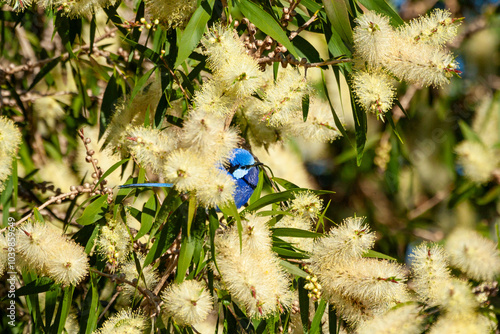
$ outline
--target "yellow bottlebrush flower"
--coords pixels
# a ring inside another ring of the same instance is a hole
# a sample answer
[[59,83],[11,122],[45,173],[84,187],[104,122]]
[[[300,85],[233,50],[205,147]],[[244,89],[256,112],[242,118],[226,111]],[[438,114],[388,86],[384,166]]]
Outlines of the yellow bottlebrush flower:
[[304,191],[295,193],[295,197],[292,201],[291,208],[291,212],[295,215],[304,217],[311,220],[315,220],[321,212],[323,208],[323,202],[317,195],[310,191]]
[[136,127],[135,131],[143,125],[145,121],[146,115],[149,110],[149,119],[152,120],[158,103],[161,96],[161,80],[152,77],[132,100],[127,99],[123,99],[118,102],[108,127],[104,136],[106,145],[110,146],[112,150],[125,153],[124,149],[132,143],[127,138],[134,127]]
[[431,305],[435,305],[439,302],[437,297],[443,281],[449,281],[451,277],[446,255],[442,246],[434,244],[423,243],[413,249],[409,257],[411,262],[411,266],[414,277],[413,281],[415,290],[421,299],[425,302]]
[[171,182],[178,191],[185,192],[195,190],[208,176],[208,171],[214,165],[207,164],[207,162],[194,151],[189,149],[179,149],[174,151],[168,156],[164,166],[163,172],[167,182]]
[[[154,289],[159,279],[158,274],[156,269],[151,265],[144,267],[145,256],[138,254],[138,261],[140,265],[139,272],[134,258],[132,258],[128,261],[123,264],[119,271],[125,275],[126,279],[130,281],[137,280],[137,285],[142,288],[151,290]],[[128,284],[123,284],[123,294],[131,299],[135,298],[137,296],[142,296],[142,294],[134,287]]]
[[234,101],[232,98],[225,94],[225,87],[218,81],[212,79],[204,82],[200,90],[196,91],[194,97],[194,102],[195,108],[203,111],[208,114],[215,114],[219,116],[224,116],[228,114],[231,110],[230,109],[234,103]]
[[65,285],[77,285],[88,273],[89,265],[87,255],[83,247],[71,241],[66,241],[64,242],[60,242],[52,247],[50,255],[46,262],[46,271],[48,276],[54,279],[56,283],[61,283]]
[[500,160],[498,154],[491,148],[486,146],[479,142],[468,141],[466,140],[457,145],[455,149],[458,157],[457,162],[463,167],[465,176],[472,181],[478,183],[485,183],[491,180],[493,171],[498,168]]
[[178,144],[177,138],[175,134],[164,131],[160,131],[156,129],[145,128],[140,125],[129,130],[128,135],[129,143],[128,148],[138,163],[150,168],[156,173],[163,171],[165,160],[170,152],[176,149]]
[[20,254],[26,261],[30,268],[39,272],[46,272],[46,260],[49,258],[54,246],[61,241],[60,233],[52,227],[42,223],[32,222],[31,221],[19,226],[16,237],[16,247]]
[[[213,300],[209,292],[204,284],[198,281],[192,280],[187,280],[179,284],[173,284],[163,293],[162,298],[164,302],[164,309],[167,316],[172,318],[178,324],[182,326],[195,326],[196,324],[204,321],[213,308]],[[166,318],[166,316],[164,322],[167,323]]]
[[234,29],[218,24],[216,24],[205,34],[201,40],[201,42],[204,47],[204,52],[208,57],[208,66],[215,72],[220,70],[230,62],[238,61],[238,56],[245,53],[244,46]]
[[235,188],[235,184],[233,178],[226,173],[214,168],[209,173],[210,177],[196,187],[196,197],[202,204],[208,207],[213,207],[222,206],[233,199],[233,195]]
[[146,8],[150,15],[152,20],[156,19],[168,29],[179,27],[183,28],[187,23],[197,7],[197,0],[171,0],[167,1],[159,0],[148,0],[145,2]]
[[316,272],[326,265],[330,267],[338,263],[344,262],[360,258],[367,251],[373,247],[375,240],[375,234],[371,232],[368,226],[363,223],[364,218],[358,217],[354,218],[348,218],[339,226],[331,229],[325,237],[320,238],[315,242],[313,252],[311,259],[313,272]]
[[385,16],[372,11],[369,11],[354,20],[357,24],[353,31],[353,37],[356,54],[364,60],[368,62],[371,66],[375,66],[379,65],[385,61],[388,55],[390,49],[394,47],[394,31],[389,23],[389,19]]
[[457,19],[451,18],[451,11],[439,9],[434,9],[430,14],[416,18],[405,24],[399,28],[399,34],[404,37],[412,40],[418,43],[425,43],[440,46],[452,40],[457,34],[461,19]]
[[354,93],[358,102],[366,112],[370,112],[376,114],[378,119],[379,117],[383,119],[384,114],[391,108],[396,94],[395,88],[392,83],[392,78],[382,70],[370,69],[366,71],[360,70],[353,73],[352,81]]
[[121,223],[111,217],[110,219],[107,219],[107,224],[101,227],[99,235],[96,240],[97,251],[111,264],[111,270],[115,271],[118,266],[127,258],[132,249],[132,243],[127,229],[125,223]]
[[119,312],[106,320],[101,328],[93,332],[95,334],[110,334],[114,333],[127,334],[143,333],[147,330],[150,325],[149,322],[145,316],[137,312],[135,312],[130,309],[126,309]]
[[391,333],[406,334],[420,334],[422,331],[424,317],[419,316],[419,307],[415,304],[408,304],[410,305],[399,306],[381,315],[377,315],[373,318],[361,323],[356,329],[356,334],[387,334]]
[[452,232],[446,240],[445,249],[449,256],[450,264],[459,269],[472,279],[479,281],[492,281],[496,279],[500,273],[500,255],[496,244],[492,241],[483,237],[473,230],[459,228]]
[[292,295],[289,289],[289,280],[279,265],[279,260],[270,247],[271,241],[268,232],[261,230],[266,228],[258,218],[247,217],[250,220],[243,220],[242,247],[240,251],[240,242],[237,228],[233,226],[223,234],[216,236],[215,242],[216,248],[217,269],[214,265],[214,271],[218,271],[222,277],[223,283],[235,302],[246,311],[247,316],[254,318],[264,318],[290,307],[292,300]]
[[336,125],[329,105],[325,103],[320,103],[314,99],[309,108],[308,119],[304,122],[302,117],[297,118],[292,120],[283,127],[283,131],[293,136],[299,137],[309,142],[331,142],[341,136],[341,134]]
[[5,186],[4,182],[7,179],[11,172],[12,162],[17,152],[19,146],[21,142],[21,134],[19,130],[13,121],[4,116],[0,116],[0,192],[4,190]]

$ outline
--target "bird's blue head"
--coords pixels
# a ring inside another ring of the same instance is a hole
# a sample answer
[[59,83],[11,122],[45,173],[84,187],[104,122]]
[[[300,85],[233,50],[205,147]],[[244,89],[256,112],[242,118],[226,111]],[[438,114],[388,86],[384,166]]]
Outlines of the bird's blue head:
[[258,167],[262,163],[257,163],[251,153],[243,149],[237,148],[232,151],[228,166],[219,168],[226,171],[231,176],[232,176],[236,183],[236,188],[234,196],[235,203],[238,208],[244,205],[248,201],[256,187],[258,182],[259,172]]

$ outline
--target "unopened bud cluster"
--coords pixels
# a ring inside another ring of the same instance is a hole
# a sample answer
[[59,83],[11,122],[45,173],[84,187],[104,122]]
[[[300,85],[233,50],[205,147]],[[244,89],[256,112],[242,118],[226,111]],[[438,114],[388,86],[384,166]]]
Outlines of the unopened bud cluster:
[[[305,280],[306,279],[307,283],[304,285],[304,289],[308,290],[308,297],[312,299],[315,301],[319,300],[321,297],[321,291],[322,287],[319,283],[317,277],[313,273],[311,277],[311,275],[306,276]],[[306,270],[306,268],[303,269]]]

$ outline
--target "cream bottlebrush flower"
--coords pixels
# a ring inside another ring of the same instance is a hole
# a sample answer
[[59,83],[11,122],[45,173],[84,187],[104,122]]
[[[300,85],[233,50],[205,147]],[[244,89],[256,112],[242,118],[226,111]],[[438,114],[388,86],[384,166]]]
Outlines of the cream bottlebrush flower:
[[[242,242],[248,250],[257,252],[261,250],[268,250],[271,246],[271,242],[270,231],[267,225],[268,219],[265,217],[261,217],[254,214],[247,214],[242,220]],[[234,227],[233,230],[234,233]]]
[[147,10],[150,14],[152,20],[158,19],[161,24],[165,25],[167,29],[174,29],[177,27],[183,28],[187,23],[197,7],[197,0],[170,0],[166,1],[160,0],[148,0],[145,2]]
[[448,316],[453,316],[458,318],[463,315],[469,314],[475,312],[479,306],[479,302],[475,297],[469,284],[465,281],[462,281],[455,278],[445,281],[441,281],[440,286],[436,294],[436,299],[444,310]]
[[[263,227],[259,219],[242,220],[243,229],[242,244],[241,252],[237,228],[233,226],[222,235],[218,235],[215,240],[216,250],[217,267],[214,266],[214,271],[218,270],[222,277],[222,281],[236,303],[246,311],[247,316],[254,318],[264,318],[290,307],[293,297],[289,289],[289,280],[279,265],[279,260],[270,248],[271,241],[269,236],[265,239],[264,232],[259,230]],[[254,225],[250,225],[252,221]]]
[[258,113],[262,121],[266,121],[268,125],[275,127],[279,127],[290,122],[291,119],[296,119],[302,117],[302,100],[310,89],[305,79],[296,68],[288,67],[284,69],[280,69],[277,80],[268,84],[265,90],[265,96],[263,101],[256,101],[256,105],[254,111]]
[[492,241],[483,237],[473,230],[459,228],[452,232],[446,240],[445,249],[449,256],[450,264],[465,273],[468,277],[478,281],[492,281],[496,279],[500,273],[500,255],[496,244]]
[[19,146],[21,142],[21,134],[19,130],[13,121],[4,116],[0,116],[0,192],[4,190],[5,186],[5,181],[11,173],[12,162],[17,152]]
[[180,141],[180,146],[197,152],[206,159],[216,162],[221,162],[229,158],[233,149],[237,147],[241,139],[238,135],[236,128],[225,129],[225,118],[215,114],[211,114],[198,108],[191,111],[183,124]]
[[195,151],[188,149],[179,149],[174,151],[168,156],[164,166],[163,174],[168,182],[172,182],[177,190],[181,192],[185,192],[194,190],[208,177],[208,172],[214,166],[210,164],[210,161],[202,160],[204,157],[199,156]]
[[364,218],[358,217],[354,218],[347,218],[340,226],[331,229],[325,237],[320,238],[315,242],[313,252],[311,259],[313,272],[317,272],[323,267],[327,265],[330,267],[339,263],[361,258],[364,253],[373,247],[375,240],[375,234],[371,232],[368,226],[363,223]]
[[161,95],[161,80],[155,80],[155,78],[150,78],[143,88],[139,91],[133,99],[123,99],[117,103],[115,110],[105,134],[105,145],[109,144],[114,151],[120,151],[125,154],[125,148],[132,143],[126,138],[130,136],[132,128],[137,127],[136,131],[141,128],[145,121],[146,115],[149,110],[149,118],[152,119]]
[[177,137],[172,133],[165,131],[160,131],[156,129],[145,128],[140,125],[129,130],[128,135],[129,143],[128,148],[139,164],[141,164],[152,169],[155,173],[159,173],[163,170],[165,162],[169,153],[177,148],[178,142]]
[[304,191],[295,193],[295,197],[292,201],[291,208],[291,212],[295,215],[301,216],[311,220],[315,220],[321,212],[323,208],[323,202],[317,195],[310,191]]
[[[164,302],[164,309],[169,317],[172,317],[175,322],[182,326],[193,326],[205,320],[213,308],[213,300],[209,292],[204,284],[198,281],[192,280],[187,280],[179,284],[173,284],[163,293],[162,298]],[[165,323],[167,323],[165,318]]]
[[8,263],[8,255],[9,251],[8,250],[8,246],[6,237],[2,234],[0,232],[0,276],[4,276],[3,275],[6,270]]
[[202,204],[208,207],[213,207],[222,206],[233,199],[233,194],[235,190],[235,183],[232,177],[226,173],[214,168],[208,173],[212,176],[196,186],[196,197]]
[[16,240],[17,246],[19,252],[30,268],[53,279],[58,283],[66,285],[77,285],[88,273],[88,259],[83,247],[61,236],[60,232],[46,224],[34,222],[30,222],[21,226],[18,231]]
[[500,141],[500,99],[493,100],[492,96],[487,94],[487,95],[481,98],[481,100],[475,109],[474,119],[472,125],[473,130],[480,138],[485,145],[492,148],[496,143]]
[[500,160],[497,152],[479,142],[468,141],[466,140],[457,145],[455,149],[458,157],[457,161],[463,168],[466,177],[472,181],[478,183],[485,183],[491,180],[493,171],[498,167]]
[[130,309],[126,309],[119,312],[106,320],[101,328],[93,332],[95,334],[108,334],[117,333],[126,334],[145,333],[149,326],[149,322],[145,316],[139,313],[135,312]]
[[367,61],[372,66],[377,66],[385,61],[391,48],[395,47],[394,43],[394,31],[389,23],[389,19],[385,16],[372,11],[368,11],[363,15],[355,19],[355,21],[358,25],[353,29],[353,37],[355,50],[358,56]]
[[392,305],[399,302],[403,302],[407,301],[409,297],[407,287],[405,283],[406,279],[404,267],[394,262],[367,258],[354,260],[339,264],[335,266],[327,266],[315,271],[326,295],[332,291],[356,300],[361,301],[366,305],[375,304],[383,304]]
[[366,112],[370,112],[375,114],[383,120],[384,115],[392,106],[396,93],[395,87],[392,83],[392,78],[385,72],[379,69],[370,69],[366,71],[361,70],[353,72],[352,81],[354,93],[358,102]]
[[89,266],[87,255],[83,247],[71,241],[66,241],[64,242],[60,242],[52,246],[49,258],[46,261],[46,271],[48,276],[54,279],[56,283],[61,283],[65,285],[77,285],[88,274]]
[[441,334],[445,333],[462,334],[488,334],[494,332],[496,326],[492,324],[490,319],[483,315],[478,313],[471,313],[469,314],[464,314],[458,318],[456,317],[445,315],[441,317],[433,324],[428,332],[430,334]]
[[399,29],[399,33],[402,37],[407,38],[419,43],[425,43],[440,46],[453,39],[457,34],[461,19],[451,18],[451,11],[439,9],[434,9],[429,15],[421,16],[403,25]]
[[34,222],[29,221],[18,228],[16,238],[16,246],[19,253],[26,261],[29,267],[40,272],[46,272],[46,261],[49,257],[55,246],[60,243],[62,238],[59,232],[54,228],[42,223]]
[[107,8],[107,7],[115,4],[117,0],[87,0],[69,1],[69,2],[61,0],[39,0],[38,2],[40,6],[50,8],[63,7],[61,12],[68,16],[73,17],[86,17],[90,14],[97,12],[100,8]]
[[434,306],[439,303],[438,294],[443,282],[448,282],[451,278],[450,271],[448,267],[447,255],[446,255],[442,246],[435,244],[423,243],[413,249],[411,254],[409,255],[411,267],[414,277],[413,283],[416,292],[423,301]]
[[114,272],[119,265],[127,258],[132,249],[132,244],[130,236],[125,223],[121,223],[111,217],[110,219],[107,219],[107,225],[102,226],[98,237],[95,242],[99,254],[104,257],[111,266],[111,271]]
[[61,105],[54,97],[47,96],[38,98],[34,101],[32,105],[33,109],[33,116],[37,121],[37,129],[42,135],[46,135],[52,133],[50,132],[56,131],[55,127],[57,122],[65,116],[65,112]]
[[410,305],[397,306],[393,309],[381,315],[377,315],[373,318],[362,323],[357,327],[356,332],[358,334],[388,334],[392,333],[405,334],[418,334],[422,333],[424,317],[419,316],[419,307],[415,304],[408,304]]
[[448,83],[453,75],[461,73],[458,69],[458,64],[451,53],[438,49],[432,45],[421,43],[418,44],[399,37],[397,47],[393,47],[390,53],[387,61],[383,64],[385,68],[391,72],[399,79],[415,84],[425,86],[434,86],[438,87]]
[[[156,269],[151,265],[144,267],[145,256],[139,254],[137,255],[139,264],[140,264],[139,272],[134,258],[132,258],[124,264],[119,271],[125,275],[126,279],[130,281],[137,280],[137,285],[142,288],[152,290],[157,284],[159,279],[158,274]],[[123,294],[131,299],[135,298],[137,296],[141,293],[134,287],[128,284],[123,284]]]
[[322,102],[320,103],[313,100],[309,108],[308,119],[304,122],[302,117],[292,120],[281,129],[286,133],[299,137],[309,142],[331,142],[341,136],[341,134],[336,125],[329,105]]

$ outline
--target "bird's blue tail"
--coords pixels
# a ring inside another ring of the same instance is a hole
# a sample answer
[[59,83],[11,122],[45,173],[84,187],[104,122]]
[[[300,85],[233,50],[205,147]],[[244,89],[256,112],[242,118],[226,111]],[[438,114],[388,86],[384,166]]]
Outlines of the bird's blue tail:
[[146,187],[171,187],[174,185],[170,183],[140,183],[138,184],[132,184],[124,185],[120,185],[119,188],[129,188]]

